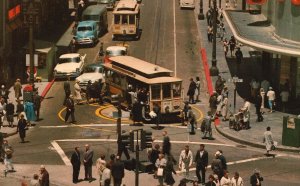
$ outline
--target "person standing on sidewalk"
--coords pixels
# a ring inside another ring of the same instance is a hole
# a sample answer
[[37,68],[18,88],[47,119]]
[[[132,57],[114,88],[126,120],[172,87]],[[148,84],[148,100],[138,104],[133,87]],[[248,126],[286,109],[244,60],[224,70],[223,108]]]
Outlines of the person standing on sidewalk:
[[200,92],[201,84],[200,79],[197,75],[196,80],[196,93],[195,91],[196,97],[196,102],[200,102],[199,98],[200,96]]
[[229,48],[229,43],[226,37],[223,42],[223,48],[225,57],[227,57],[228,52]]
[[244,184],[243,180],[240,176],[238,172],[235,172],[234,176],[231,180],[231,182],[232,186],[244,186]]
[[32,123],[34,121],[36,121],[36,116],[34,108],[34,103],[30,102],[25,102],[24,107],[24,111],[26,114],[27,121],[29,125],[30,127]]
[[77,183],[79,181],[78,178],[80,170],[81,161],[80,158],[80,154],[79,147],[75,147],[75,151],[73,153],[71,157],[71,161],[73,169],[73,183]]
[[164,154],[159,154],[159,158],[156,161],[155,165],[157,169],[157,177],[159,182],[159,186],[163,186],[164,178],[163,171],[162,172],[161,169],[163,170],[165,168],[167,162],[165,158],[164,159]]
[[92,169],[93,159],[93,155],[94,153],[92,149],[91,151],[89,144],[86,144],[85,147],[85,151],[83,155],[83,160],[85,171],[85,176],[84,180],[89,180],[89,182],[91,182],[93,177],[92,176]]
[[5,168],[4,172],[5,176],[6,178],[6,176],[9,171],[9,166],[11,169],[11,171],[14,171],[14,167],[12,161],[13,153],[14,151],[11,145],[9,145],[7,140],[4,140],[3,143],[2,147],[4,154],[4,160]]
[[15,107],[11,100],[8,100],[8,104],[6,106],[6,115],[8,123],[9,126],[12,127],[13,127],[14,117],[14,109]]
[[263,117],[261,112],[262,98],[261,94],[259,94],[261,93],[257,94],[255,104],[256,112],[257,116],[257,120],[255,121],[259,122],[262,122],[264,118]]
[[7,103],[9,92],[10,91],[6,89],[5,85],[1,85],[0,92],[0,97],[2,97],[5,101],[5,103]]
[[[205,175],[208,164],[208,153],[205,149],[205,145],[204,144],[200,144],[200,148],[197,152],[195,157],[196,169],[196,175],[198,179],[198,183],[200,183],[204,184],[205,182]],[[200,177],[200,173],[201,171],[201,175]]]
[[190,104],[194,104],[195,103],[194,96],[195,92],[197,87],[195,82],[194,82],[193,78],[190,78],[190,83],[187,94],[189,97],[189,102]]
[[106,168],[106,164],[107,164],[105,160],[105,155],[101,155],[100,158],[97,159],[96,164],[96,169],[99,175],[99,176],[100,186],[101,184],[102,176],[104,168],[105,166]]
[[237,65],[240,65],[242,62],[243,58],[243,54],[241,50],[240,51],[240,47],[237,47],[237,49],[235,53],[236,61]]
[[215,115],[217,108],[217,98],[218,94],[215,90],[211,96],[210,96],[209,100],[209,104],[211,115]]
[[185,176],[188,177],[189,177],[189,169],[191,168],[193,161],[193,155],[191,150],[190,150],[188,145],[186,145],[184,150],[181,151],[179,158],[179,170],[183,172],[185,172]]
[[222,78],[219,74],[218,78],[215,83],[215,90],[218,94],[219,96],[221,94],[223,89],[225,85],[225,82],[227,82],[223,79],[225,78]]
[[266,155],[268,156],[270,151],[275,150],[275,148],[272,134],[271,129],[272,128],[268,126],[266,129],[266,131],[264,133],[264,138],[263,142],[265,143],[267,152]]
[[114,182],[114,186],[121,186],[122,182],[122,180],[125,175],[124,168],[125,170],[124,164],[121,160],[121,157],[119,156],[116,157],[116,162],[112,164],[111,170],[111,174],[113,178]]
[[44,165],[41,165],[40,168],[40,173],[39,180],[40,186],[49,186],[50,184],[49,174],[47,170],[46,170]]
[[280,94],[281,98],[282,110],[284,112],[286,112],[286,108],[288,103],[289,95],[289,91],[286,89],[284,89]]
[[223,117],[222,121],[227,121],[229,118],[229,113],[228,115],[229,107],[229,101],[227,96],[223,94],[223,98],[221,110],[222,116]]
[[22,113],[20,116],[19,122],[18,120],[17,131],[18,132],[21,140],[21,143],[25,143],[24,139],[26,136],[27,122],[24,118],[24,116]]
[[218,159],[218,151],[217,151],[213,160],[212,159],[211,168],[213,172],[213,173],[217,175],[219,180],[223,177],[223,172],[222,163],[220,159]]
[[231,36],[231,39],[229,41],[229,45],[231,56],[232,57],[233,57],[233,53],[235,49],[236,45],[236,41],[234,37],[235,36]]
[[267,92],[268,102],[270,110],[270,114],[271,113],[273,112],[273,108],[275,104],[275,97],[276,99],[275,94],[275,90],[274,92],[272,87],[269,87],[269,91]]
[[22,89],[22,86],[20,82],[20,79],[19,78],[15,80],[17,81],[14,83],[14,87],[15,95],[16,100],[19,100],[19,97],[23,96],[22,95],[22,91],[21,93]]
[[251,96],[252,98],[256,98],[256,96],[258,93],[260,86],[259,80],[258,82],[254,77],[250,83],[251,91]]
[[75,107],[73,97],[74,96],[70,95],[69,96],[65,101],[64,106],[66,106],[66,112],[65,119],[65,123],[69,122],[68,121],[69,116],[71,115],[71,119],[72,119],[71,123],[76,123],[75,116],[74,117]]

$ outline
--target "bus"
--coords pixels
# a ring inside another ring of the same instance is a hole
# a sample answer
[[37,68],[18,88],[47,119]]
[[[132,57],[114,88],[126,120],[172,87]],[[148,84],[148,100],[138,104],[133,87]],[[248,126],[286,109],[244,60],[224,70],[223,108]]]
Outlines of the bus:
[[105,82],[109,88],[109,90],[111,97],[117,97],[121,102],[121,106],[129,109],[129,111],[136,102],[141,103],[143,111],[143,117],[146,121],[151,120],[151,111],[153,114],[154,107],[159,108],[162,115],[169,115],[173,116],[181,114],[184,96],[182,86],[182,79],[175,77],[171,75],[172,71],[154,64],[129,56],[117,56],[109,58],[111,63],[103,63]]
[[140,6],[136,1],[130,0],[121,0],[117,5],[113,11],[112,14],[113,14],[112,33],[112,38],[113,40],[118,38],[119,37],[132,37],[136,39],[139,38],[139,29],[140,9],[139,5]]

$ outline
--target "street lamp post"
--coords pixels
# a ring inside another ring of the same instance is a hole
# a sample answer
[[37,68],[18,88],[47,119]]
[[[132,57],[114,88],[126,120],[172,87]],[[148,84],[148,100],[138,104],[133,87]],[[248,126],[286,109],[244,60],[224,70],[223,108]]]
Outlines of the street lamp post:
[[205,17],[203,13],[203,0],[200,0],[200,7],[198,17],[199,20],[204,20]]
[[246,0],[242,0],[242,10],[245,11],[246,9]]
[[213,7],[214,5],[213,12],[213,41],[212,58],[212,65],[210,69],[210,75],[213,76],[218,76],[219,72],[218,68],[217,67],[216,50],[216,41],[217,25],[217,3],[216,1],[218,0],[213,0]]
[[30,65],[30,78],[29,76],[30,81],[32,84],[33,91],[35,90],[34,85],[34,48],[34,29],[35,19],[38,14],[37,10],[34,7],[33,0],[30,0],[29,3],[28,8],[25,14],[25,25],[26,23],[29,27],[29,47]]

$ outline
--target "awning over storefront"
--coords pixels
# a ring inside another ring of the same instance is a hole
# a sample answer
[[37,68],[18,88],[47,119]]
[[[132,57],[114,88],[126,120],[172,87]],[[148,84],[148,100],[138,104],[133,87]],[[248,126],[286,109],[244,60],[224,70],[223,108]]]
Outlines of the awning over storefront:
[[231,29],[236,40],[243,44],[259,50],[280,54],[297,57],[300,57],[300,43],[283,39],[276,35],[274,27],[268,22],[264,15],[261,14],[257,15],[249,14],[248,12],[244,12],[227,10],[223,13],[229,25],[230,29]]

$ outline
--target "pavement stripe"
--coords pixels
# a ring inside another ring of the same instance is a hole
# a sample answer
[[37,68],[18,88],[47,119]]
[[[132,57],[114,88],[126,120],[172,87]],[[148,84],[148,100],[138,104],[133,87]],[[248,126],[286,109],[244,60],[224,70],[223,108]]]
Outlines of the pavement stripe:
[[[201,142],[185,141],[171,141],[171,143],[176,144],[193,144],[198,145],[202,144],[216,146],[221,146],[232,147],[236,147],[236,145],[223,144],[219,143],[215,143]],[[97,139],[65,139],[55,140],[58,142],[70,142],[81,141],[85,141],[94,142],[92,141],[98,142],[105,141],[114,142],[118,140],[116,139],[101,139],[95,138]],[[162,143],[162,140],[154,140],[154,142],[157,142]]]
[[70,161],[62,149],[58,144],[56,141],[51,141],[51,143],[54,148],[57,152],[65,164],[65,165],[70,166],[71,166],[71,162]]
[[47,94],[54,83],[55,80],[53,79],[52,81],[47,84],[41,95],[42,98],[44,99]]
[[[273,157],[268,157],[264,156],[264,157],[253,158],[241,160],[231,162],[227,162],[227,165],[232,165],[244,163],[256,161],[266,159],[272,158]],[[197,169],[195,168],[190,168],[190,171],[194,171]],[[182,173],[186,171],[184,171],[176,171],[176,173]],[[276,155],[276,157],[281,157],[284,155]],[[208,166],[207,167],[207,168],[211,168],[211,165],[210,165]]]

